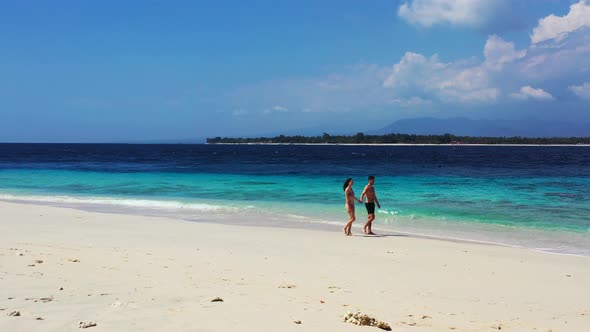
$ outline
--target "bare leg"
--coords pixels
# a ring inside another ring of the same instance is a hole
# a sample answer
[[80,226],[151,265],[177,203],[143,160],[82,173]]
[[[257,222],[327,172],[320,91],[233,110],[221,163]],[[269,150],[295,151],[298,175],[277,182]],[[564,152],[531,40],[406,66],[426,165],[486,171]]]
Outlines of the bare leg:
[[372,224],[372,222],[375,218],[375,215],[373,214],[369,214],[368,217],[368,219],[366,223],[363,227],[363,231],[367,234],[372,235],[374,235],[371,228]]
[[345,234],[345,235],[349,236],[352,235],[351,229],[352,225],[352,224],[355,220],[355,212],[354,208],[352,209],[348,208],[350,209],[347,209],[349,216],[349,220],[347,224],[345,226],[343,230]]

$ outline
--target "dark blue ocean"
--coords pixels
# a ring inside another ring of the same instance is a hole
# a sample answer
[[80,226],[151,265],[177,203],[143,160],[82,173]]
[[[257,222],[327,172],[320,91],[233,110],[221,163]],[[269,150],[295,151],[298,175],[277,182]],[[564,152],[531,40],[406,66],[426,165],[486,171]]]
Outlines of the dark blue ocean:
[[[170,216],[192,221],[230,222],[267,226],[322,227],[339,232],[347,217],[344,207],[343,182],[347,177],[355,178],[355,191],[360,194],[369,174],[377,177],[375,187],[383,208],[378,210],[374,228],[384,234],[395,233],[496,243],[562,253],[590,255],[590,147],[582,146],[380,146],[292,145],[140,145],[118,144],[0,144],[0,200],[63,206],[109,212]],[[359,206],[354,231],[358,231],[367,213]]]

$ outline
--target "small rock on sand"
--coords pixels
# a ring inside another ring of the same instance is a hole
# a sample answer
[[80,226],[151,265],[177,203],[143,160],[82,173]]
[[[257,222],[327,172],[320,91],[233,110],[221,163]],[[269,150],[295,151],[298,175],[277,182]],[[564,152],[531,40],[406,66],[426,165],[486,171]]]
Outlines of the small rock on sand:
[[97,324],[96,323],[92,321],[86,322],[80,321],[78,327],[81,328],[87,328],[97,326]]
[[296,324],[301,324],[301,321],[299,320],[294,320],[293,322]]
[[68,261],[78,263],[76,262],[80,262],[80,260],[76,259],[68,259]]
[[35,260],[35,263],[39,264],[43,263],[43,260]]
[[224,300],[222,298],[218,297],[215,298],[210,301],[213,302],[223,302]]
[[20,312],[18,311],[13,311],[9,313],[8,316],[12,316],[14,317],[21,316]]

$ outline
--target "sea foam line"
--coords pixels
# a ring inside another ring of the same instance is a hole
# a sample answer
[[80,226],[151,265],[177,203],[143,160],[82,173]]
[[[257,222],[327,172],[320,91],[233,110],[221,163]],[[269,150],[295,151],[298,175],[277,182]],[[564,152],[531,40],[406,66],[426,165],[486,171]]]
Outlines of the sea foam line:
[[207,212],[236,212],[241,209],[233,207],[200,203],[187,203],[176,201],[153,200],[143,199],[116,198],[110,197],[85,197],[63,196],[51,196],[21,195],[0,194],[0,200],[22,202],[44,203],[57,204],[71,204],[80,205],[84,204],[93,205],[106,205],[127,207],[136,208],[143,208],[163,210],[183,210]]

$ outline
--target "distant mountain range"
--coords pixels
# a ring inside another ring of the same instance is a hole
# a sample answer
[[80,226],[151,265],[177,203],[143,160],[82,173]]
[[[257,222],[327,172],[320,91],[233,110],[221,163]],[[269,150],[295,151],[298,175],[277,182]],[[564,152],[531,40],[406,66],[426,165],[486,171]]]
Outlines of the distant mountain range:
[[398,120],[378,130],[367,132],[364,134],[379,135],[393,133],[431,135],[438,135],[448,133],[455,135],[468,136],[509,137],[515,136],[530,137],[586,137],[590,136],[590,123],[573,124],[568,122],[529,120],[476,120],[461,117],[444,119],[434,118],[417,118]]

